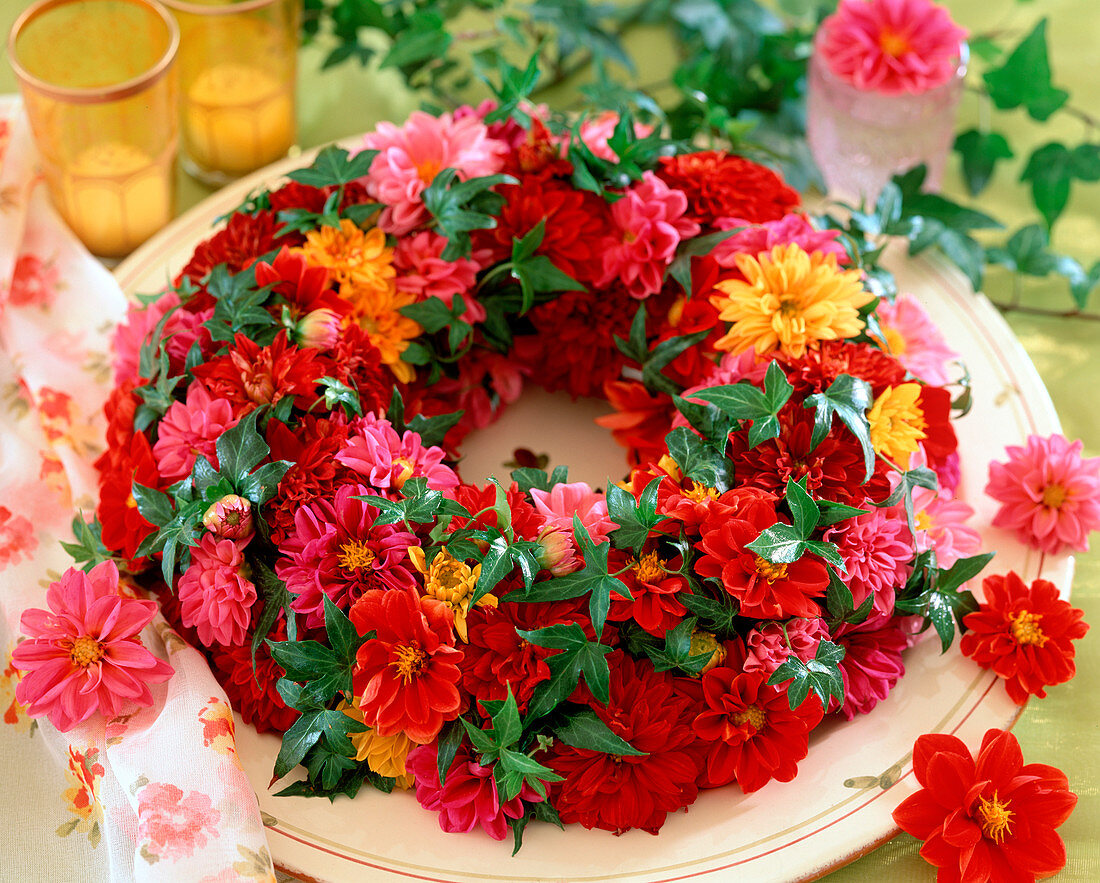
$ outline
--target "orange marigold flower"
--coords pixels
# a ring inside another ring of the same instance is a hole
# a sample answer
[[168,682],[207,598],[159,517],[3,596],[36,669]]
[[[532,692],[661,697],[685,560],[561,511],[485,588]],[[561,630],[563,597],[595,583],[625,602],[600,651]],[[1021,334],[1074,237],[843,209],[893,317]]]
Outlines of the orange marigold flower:
[[358,323],[367,333],[371,343],[379,352],[380,358],[400,382],[409,383],[415,379],[415,370],[411,364],[402,360],[401,355],[408,348],[410,340],[419,336],[424,331],[418,323],[400,313],[399,309],[414,302],[416,298],[412,293],[391,291],[387,293],[380,293],[355,284],[341,288],[341,295],[347,298],[353,306],[353,315]]
[[[469,643],[466,618],[471,605],[471,599],[481,573],[481,564],[470,565],[453,557],[445,548],[440,549],[429,566],[422,547],[409,547],[408,556],[413,565],[425,578],[424,594],[443,602],[453,613],[455,632],[464,643]],[[482,596],[477,602],[477,606],[497,607],[498,599],[491,593]]]
[[964,623],[968,631],[961,640],[961,652],[1004,679],[1009,696],[1019,705],[1025,704],[1029,695],[1045,697],[1045,687],[1066,682],[1076,674],[1073,642],[1086,634],[1089,625],[1082,621],[1083,612],[1060,598],[1057,587],[1048,581],[1037,579],[1028,588],[1014,571],[1004,576],[989,576],[983,582],[985,601],[978,611],[965,616]]
[[717,349],[739,354],[751,348],[761,356],[777,352],[798,359],[817,341],[853,337],[865,327],[857,309],[871,301],[874,296],[863,288],[859,271],[839,269],[834,255],[815,251],[809,254],[794,242],[754,257],[743,253],[736,256],[737,267],[745,279],[726,279],[715,284],[719,293],[711,295],[711,303],[720,310],[720,320],[732,323],[728,333],[713,344]]
[[1043,764],[1025,764],[1017,739],[1009,732],[993,729],[986,733],[976,758],[959,738],[945,734],[920,735],[913,749],[913,772],[922,789],[905,799],[892,813],[896,825],[924,842],[919,855],[939,869],[938,880],[965,883],[987,883],[991,881],[1030,881],[1051,876],[1067,864],[1065,846],[1055,829],[1065,822],[1077,803],[1077,796],[1069,790],[1067,778],[1059,769]]
[[911,382],[888,387],[875,400],[867,415],[870,431],[870,438],[873,449],[879,454],[889,459],[903,469],[908,471],[911,455],[917,451],[919,441],[927,437],[927,422],[920,406],[921,384]]
[[[349,738],[356,749],[355,760],[360,762],[366,760],[369,768],[379,775],[395,779],[397,786],[407,790],[414,784],[414,778],[406,769],[406,761],[409,751],[416,745],[403,732],[390,736],[381,736],[372,727],[364,731],[349,734]],[[363,722],[363,714],[356,701],[350,704],[342,701],[337,708],[356,721]]]
[[311,266],[325,267],[342,288],[348,284],[382,294],[393,293],[396,272],[392,264],[394,248],[386,245],[386,236],[378,227],[365,231],[346,218],[341,220],[339,228],[324,225],[306,234],[306,243],[299,249]]

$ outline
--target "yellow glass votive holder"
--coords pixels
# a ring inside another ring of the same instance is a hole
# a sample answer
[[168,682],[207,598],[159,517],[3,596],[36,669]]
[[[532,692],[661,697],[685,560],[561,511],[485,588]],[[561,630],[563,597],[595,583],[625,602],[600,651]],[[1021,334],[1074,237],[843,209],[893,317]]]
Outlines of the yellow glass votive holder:
[[300,0],[164,0],[178,21],[181,33],[180,59],[182,148],[182,163],[189,174],[206,183],[220,185],[285,156],[296,140],[295,94]]
[[8,38],[9,60],[18,79],[49,193],[60,214],[90,251],[102,258],[124,257],[172,219],[174,210],[175,162],[178,129],[174,62],[179,42],[178,25],[156,0],[41,0],[20,14]]

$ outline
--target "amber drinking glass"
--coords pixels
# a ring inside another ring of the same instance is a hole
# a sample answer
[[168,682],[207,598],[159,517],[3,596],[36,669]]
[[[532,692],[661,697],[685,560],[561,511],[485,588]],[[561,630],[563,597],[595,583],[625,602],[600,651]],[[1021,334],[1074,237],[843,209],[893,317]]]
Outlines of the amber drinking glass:
[[160,4],[149,0],[40,0],[18,18],[9,37],[9,59],[18,78],[49,193],[64,219],[94,254],[112,259],[126,255],[172,219],[177,128],[175,58],[180,37],[174,20]]
[[296,66],[301,0],[190,0],[164,0],[179,24],[181,35],[179,68],[181,91],[182,162],[189,173],[208,184],[221,184],[285,156],[296,139],[295,100]]

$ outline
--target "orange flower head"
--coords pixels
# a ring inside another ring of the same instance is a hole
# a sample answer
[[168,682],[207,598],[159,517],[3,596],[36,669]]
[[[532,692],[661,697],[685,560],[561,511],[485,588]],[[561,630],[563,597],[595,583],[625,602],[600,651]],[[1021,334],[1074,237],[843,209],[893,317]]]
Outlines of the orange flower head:
[[885,389],[875,400],[867,415],[870,426],[870,438],[873,449],[879,454],[891,460],[901,468],[907,470],[909,466],[911,455],[917,451],[919,441],[927,437],[926,433],[927,423],[919,403],[922,387],[917,383],[904,383]]
[[761,356],[777,353],[797,359],[818,341],[851,338],[865,327],[857,309],[873,300],[873,295],[864,289],[857,270],[839,270],[835,255],[816,252],[808,253],[793,243],[753,257],[742,253],[736,256],[737,266],[745,279],[726,279],[715,284],[718,293],[711,295],[711,302],[720,312],[720,319],[732,324],[729,331],[713,345],[718,349],[739,354],[751,349]]
[[[423,549],[419,546],[411,546],[408,551],[409,558],[415,568],[425,576],[424,594],[443,602],[453,613],[455,632],[464,643],[468,642],[466,617],[470,607],[470,602],[481,572],[481,563],[471,566],[455,558],[443,547],[428,566]],[[478,600],[477,606],[497,607],[498,601],[494,595],[487,594]]]
[[386,245],[386,236],[377,226],[365,231],[348,219],[341,219],[339,228],[324,225],[306,234],[306,242],[300,250],[309,265],[326,268],[341,287],[352,285],[381,294],[393,293],[396,272],[392,264],[394,248]]

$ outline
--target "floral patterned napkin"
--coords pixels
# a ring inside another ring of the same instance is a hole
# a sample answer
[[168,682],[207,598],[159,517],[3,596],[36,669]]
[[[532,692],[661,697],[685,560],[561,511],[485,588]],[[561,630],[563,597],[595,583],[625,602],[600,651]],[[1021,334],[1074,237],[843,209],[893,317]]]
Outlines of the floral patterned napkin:
[[71,563],[58,541],[71,539],[72,514],[95,510],[96,478],[91,464],[103,445],[102,405],[110,387],[108,348],[111,330],[125,312],[125,299],[110,273],[90,255],[56,215],[39,178],[28,124],[18,97],[0,97],[0,715],[0,776],[8,787],[0,811],[5,833],[0,872],[18,867],[26,879],[181,881],[200,883],[275,879],[255,795],[236,756],[233,717],[225,696],[203,660],[158,615],[142,635],[146,646],[176,670],[168,682],[151,686],[155,705],[125,713],[108,722],[96,718],[62,734],[45,721],[31,721],[14,697],[18,674],[9,663],[24,608],[44,605],[45,590]]

